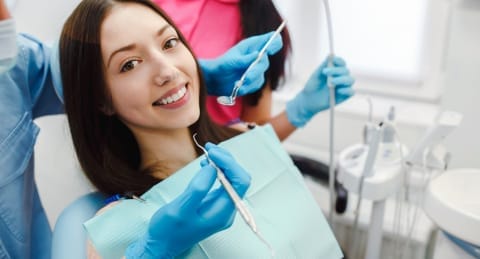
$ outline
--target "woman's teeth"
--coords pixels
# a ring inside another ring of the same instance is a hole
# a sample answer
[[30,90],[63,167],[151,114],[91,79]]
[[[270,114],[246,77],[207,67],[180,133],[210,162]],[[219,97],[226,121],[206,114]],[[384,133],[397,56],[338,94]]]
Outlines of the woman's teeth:
[[186,93],[187,91],[185,86],[184,86],[177,92],[173,94],[154,103],[156,105],[163,105],[172,103],[177,101],[183,97]]

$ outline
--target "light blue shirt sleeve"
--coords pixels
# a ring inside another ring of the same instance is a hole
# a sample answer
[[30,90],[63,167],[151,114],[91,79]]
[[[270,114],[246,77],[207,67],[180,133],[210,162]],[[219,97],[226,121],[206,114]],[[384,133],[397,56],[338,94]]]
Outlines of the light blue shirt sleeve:
[[54,114],[63,112],[63,105],[54,85],[54,81],[51,66],[51,48],[32,36],[26,35],[18,35],[16,39],[18,50],[15,66],[0,75],[0,208],[0,258],[50,258],[51,236],[51,230],[40,201],[34,179],[33,168],[33,152],[36,139],[39,130],[32,120],[43,115]]

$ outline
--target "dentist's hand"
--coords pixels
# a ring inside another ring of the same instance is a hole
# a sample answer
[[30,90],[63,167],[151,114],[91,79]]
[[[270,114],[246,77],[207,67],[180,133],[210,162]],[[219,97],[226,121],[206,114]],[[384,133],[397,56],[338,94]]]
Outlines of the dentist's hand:
[[[216,178],[216,170],[205,161],[202,161],[202,168],[193,178],[184,192],[171,202],[160,208],[152,217],[146,234],[139,240],[131,244],[126,251],[126,258],[174,258],[204,239],[217,232],[230,227],[233,222],[236,212],[234,204],[222,186],[216,189],[211,190]],[[238,194],[243,197],[250,184],[250,176],[235,160],[227,151],[212,144],[207,144],[206,147],[212,160],[224,173]]]
[[287,117],[291,124],[297,127],[302,127],[317,113],[329,108],[330,104],[329,103],[330,97],[329,88],[327,84],[327,77],[331,77],[331,82],[335,87],[335,103],[338,104],[346,100],[354,94],[352,87],[354,80],[350,75],[345,63],[344,60],[338,57],[334,57],[332,67],[328,67],[328,57],[310,77],[303,90],[287,103],[286,109]]
[[[199,60],[200,66],[204,74],[207,87],[207,91],[209,95],[222,96],[226,96],[230,95],[234,86],[235,82],[239,80],[250,64],[256,59],[258,54],[274,32],[271,32],[260,35],[250,37],[241,41],[221,56],[215,59],[207,60]],[[263,55],[261,59],[249,72],[246,77],[243,85],[237,94],[240,96],[255,92],[261,88],[264,83],[264,72],[268,69],[269,65],[268,55],[272,55],[278,52],[283,46],[281,35],[277,35],[266,51],[267,55]]]

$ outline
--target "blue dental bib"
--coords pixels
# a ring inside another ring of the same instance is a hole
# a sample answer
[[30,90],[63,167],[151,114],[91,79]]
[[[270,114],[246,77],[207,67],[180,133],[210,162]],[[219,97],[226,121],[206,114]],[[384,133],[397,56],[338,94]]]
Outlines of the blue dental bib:
[[[244,199],[252,214],[262,235],[275,250],[275,258],[342,258],[343,254],[324,216],[305,184],[302,176],[277,138],[271,126],[261,126],[221,143],[220,146],[228,150],[252,177],[251,185]],[[102,258],[122,258],[128,245],[143,235],[147,230],[149,220],[156,210],[181,194],[199,168],[203,155],[163,181],[154,186],[141,197],[147,201],[145,203],[134,200],[123,200],[117,205],[84,223],[90,239]],[[271,258],[270,251],[237,214],[232,226],[209,237],[177,257],[179,258]]]

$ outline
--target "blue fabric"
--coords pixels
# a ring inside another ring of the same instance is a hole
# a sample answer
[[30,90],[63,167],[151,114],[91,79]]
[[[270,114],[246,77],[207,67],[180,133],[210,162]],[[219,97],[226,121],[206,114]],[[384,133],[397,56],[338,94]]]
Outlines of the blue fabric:
[[18,47],[17,64],[7,72],[0,75],[0,116],[1,120],[0,137],[0,258],[50,258],[51,236],[51,230],[39,198],[33,175],[33,151],[36,138],[39,131],[38,127],[33,123],[33,119],[39,116],[58,113],[62,112],[63,106],[54,89],[50,71],[50,52],[49,48],[33,37],[26,35],[19,35],[17,39]]

